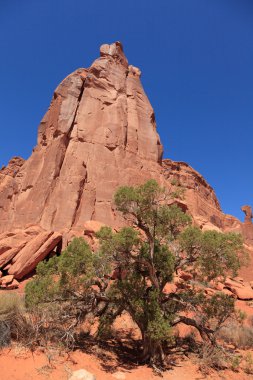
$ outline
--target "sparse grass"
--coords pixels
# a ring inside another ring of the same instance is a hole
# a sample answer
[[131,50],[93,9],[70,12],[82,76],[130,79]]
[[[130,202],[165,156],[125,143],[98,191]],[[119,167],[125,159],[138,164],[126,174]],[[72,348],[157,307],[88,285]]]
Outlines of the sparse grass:
[[253,347],[253,330],[251,327],[245,326],[240,325],[240,324],[231,323],[227,325],[223,327],[222,327],[219,333],[219,338],[226,342],[227,343],[232,344],[237,348],[246,349],[244,348],[249,348]]
[[0,295],[0,321],[6,321],[13,318],[13,316],[19,313],[23,313],[24,311],[24,304],[20,296],[16,293],[4,293]]

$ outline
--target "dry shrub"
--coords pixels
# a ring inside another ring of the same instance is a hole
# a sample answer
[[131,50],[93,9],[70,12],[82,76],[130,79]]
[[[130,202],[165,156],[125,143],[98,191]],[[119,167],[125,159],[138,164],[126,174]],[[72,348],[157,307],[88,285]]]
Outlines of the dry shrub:
[[16,341],[27,346],[31,346],[36,338],[36,326],[34,325],[32,317],[26,313],[23,298],[16,293],[11,293],[7,292],[0,295],[0,348],[10,345],[11,341]]
[[220,347],[214,346],[212,344],[205,342],[202,346],[200,353],[199,366],[200,370],[205,374],[209,373],[211,368],[217,370],[219,370],[227,368],[227,357],[224,351]]
[[42,306],[42,308],[33,310],[28,312],[25,307],[24,300],[19,294],[7,292],[0,295],[0,348],[5,347],[11,344],[11,342],[18,342],[24,347],[33,349],[39,346],[47,348],[51,345],[62,348],[63,344],[66,347],[71,347],[75,344],[76,336],[77,316],[67,312],[71,309],[65,305],[48,304]]
[[18,326],[21,322],[24,310],[22,302],[20,297],[15,293],[6,293],[0,295],[0,347],[4,347],[10,344],[13,333],[16,335]]
[[220,332],[219,333],[219,338],[220,338],[227,343],[232,344],[236,347],[242,349],[249,348],[253,347],[253,329],[252,327],[244,326],[233,323],[231,323],[221,328]]

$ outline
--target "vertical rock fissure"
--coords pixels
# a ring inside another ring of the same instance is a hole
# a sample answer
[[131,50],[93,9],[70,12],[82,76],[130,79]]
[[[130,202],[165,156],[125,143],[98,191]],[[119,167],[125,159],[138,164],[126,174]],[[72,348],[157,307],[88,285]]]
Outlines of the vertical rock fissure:
[[[59,167],[53,178],[51,188],[44,202],[45,206],[44,210],[46,210],[46,207],[50,201],[50,197],[53,192],[55,189],[57,182],[57,180],[60,176],[62,168],[66,155],[67,150],[71,139],[71,137],[70,137],[74,127],[79,107],[82,96],[84,91],[86,79],[82,80],[82,84],[80,90],[80,91],[77,102],[76,110],[75,110],[72,122],[67,134],[62,137],[65,148],[63,154],[62,153],[62,158],[60,162]],[[53,225],[56,216],[57,210],[55,209],[51,218],[51,223],[49,224]],[[40,223],[42,220],[44,215],[43,211],[40,218]]]
[[85,184],[87,183],[87,178],[88,178],[86,165],[84,164],[86,171],[84,178],[83,177],[79,183],[78,194],[78,198],[77,198],[75,210],[72,218],[71,227],[75,224],[78,216],[78,212],[80,207],[83,194]]
[[124,146],[125,150],[127,148],[128,138],[128,106],[127,89],[127,81],[129,70],[126,71],[125,84],[125,90],[126,106],[126,118],[125,133],[125,137]]
[[74,114],[73,120],[68,132],[66,136],[67,136],[67,140],[66,149],[67,150],[69,144],[71,139],[71,134],[73,130],[75,124],[78,111],[83,94],[85,87],[85,85],[86,79],[82,79],[83,81],[80,91],[80,93],[78,99],[76,110]]

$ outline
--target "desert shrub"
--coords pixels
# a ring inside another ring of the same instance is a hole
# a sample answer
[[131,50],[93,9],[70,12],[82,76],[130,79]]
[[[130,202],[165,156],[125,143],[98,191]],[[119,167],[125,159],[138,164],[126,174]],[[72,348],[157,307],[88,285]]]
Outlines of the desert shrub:
[[10,344],[12,338],[17,339],[20,334],[23,334],[24,307],[21,298],[18,294],[14,293],[6,293],[0,295],[0,347],[4,347]]
[[253,329],[250,327],[241,325],[239,324],[231,323],[224,326],[222,327],[219,333],[219,338],[220,338],[227,343],[232,344],[236,347],[238,348],[242,348],[243,349],[253,347]]
[[[82,238],[74,238],[64,252],[58,257],[54,256],[47,261],[42,262],[38,265],[35,278],[26,285],[26,293],[25,297],[26,305],[29,311],[34,316],[37,326],[39,323],[38,334],[39,341],[46,345],[49,342],[58,344],[60,342],[69,347],[74,347],[76,340],[76,333],[78,328],[92,310],[96,314],[95,310],[99,301],[96,301],[96,296],[98,292],[97,288],[103,288],[103,282],[107,283],[109,270],[107,258],[101,256],[92,252],[86,241]],[[107,274],[107,279],[102,277]]]
[[225,369],[227,366],[227,356],[225,352],[220,347],[214,346],[208,343],[204,343],[201,348],[199,358],[199,367],[201,371],[205,374],[208,374],[211,368],[218,370]]
[[4,347],[9,345],[11,341],[10,327],[8,323],[4,321],[0,321],[0,349]]

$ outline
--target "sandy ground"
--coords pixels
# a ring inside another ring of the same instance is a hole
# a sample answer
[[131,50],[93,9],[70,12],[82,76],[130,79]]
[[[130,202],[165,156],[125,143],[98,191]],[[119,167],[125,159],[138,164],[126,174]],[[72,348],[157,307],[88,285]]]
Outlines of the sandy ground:
[[[130,365],[130,361],[123,363],[118,359],[114,353],[104,349],[96,347],[92,348],[92,350],[71,352],[69,355],[52,349],[44,350],[39,350],[32,352],[16,345],[0,351],[0,380],[68,380],[74,371],[80,369],[85,369],[95,375],[97,380],[152,380],[162,378],[166,380],[200,380],[204,379],[211,380],[253,380],[253,375],[248,375],[241,371],[237,373],[228,370],[216,372],[212,370],[207,376],[200,372],[198,364],[193,360],[183,356],[177,359],[175,364],[171,370],[166,372],[160,377],[154,374],[151,368],[146,366]],[[246,312],[247,316],[246,324],[252,326],[253,310],[253,303],[242,301],[236,301],[237,308]],[[131,325],[129,318],[125,317],[120,320],[120,329],[118,325],[118,333],[123,332],[130,327],[135,331],[134,325]],[[24,291],[25,281],[17,292],[23,295]]]
[[77,351],[69,355],[65,354],[60,355],[54,351],[50,351],[46,354],[40,351],[32,353],[16,346],[10,349],[6,349],[0,352],[0,380],[68,380],[73,371],[83,368],[94,374],[97,380],[143,380],[152,380],[162,378],[166,380],[192,380],[211,379],[216,380],[220,379],[225,380],[246,380],[253,379],[253,375],[248,375],[244,373],[235,373],[231,371],[227,371],[213,372],[209,375],[204,375],[198,370],[198,366],[187,359],[177,363],[172,370],[165,372],[161,377],[154,374],[151,369],[146,366],[116,366],[112,356],[107,356],[104,352],[97,353],[104,356],[103,360],[97,358],[96,356]]

